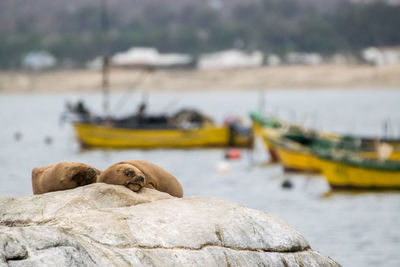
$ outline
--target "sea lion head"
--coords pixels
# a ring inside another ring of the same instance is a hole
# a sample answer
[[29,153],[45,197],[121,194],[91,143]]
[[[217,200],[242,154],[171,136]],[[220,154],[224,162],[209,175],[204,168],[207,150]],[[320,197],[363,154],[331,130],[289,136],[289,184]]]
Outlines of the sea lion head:
[[129,178],[131,178],[123,185],[126,187],[135,192],[139,191],[145,184],[145,176],[142,171],[141,171],[135,167],[132,166],[131,168],[127,169],[124,170],[124,175]]
[[102,172],[97,182],[101,182],[111,184],[122,185],[126,187],[135,192],[139,191],[146,183],[146,177],[143,172],[131,164],[121,163],[122,164],[117,164],[110,167],[103,172]]
[[97,177],[97,173],[94,168],[89,167],[85,166],[77,166],[76,168],[72,169],[72,175],[71,180],[75,181],[76,182],[78,186],[82,186],[90,184],[95,182]]

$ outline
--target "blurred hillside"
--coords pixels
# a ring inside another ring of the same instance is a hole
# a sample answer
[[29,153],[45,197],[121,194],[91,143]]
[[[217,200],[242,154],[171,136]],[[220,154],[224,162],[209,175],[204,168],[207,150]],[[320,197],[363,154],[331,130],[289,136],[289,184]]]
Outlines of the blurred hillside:
[[346,0],[210,0],[206,1],[186,0],[107,0],[109,44],[106,48],[102,38],[101,0],[37,0],[33,1],[19,0],[0,0],[0,68],[5,69],[19,68],[23,57],[27,52],[35,50],[46,50],[57,57],[64,66],[78,67],[107,50],[109,54],[128,49],[132,46],[152,46],[163,52],[173,51],[189,53],[195,55],[204,52],[233,48],[248,50],[258,49],[264,52],[281,54],[291,51],[316,52],[327,54],[342,52],[356,53],[360,49],[370,46],[392,46],[400,44],[398,29],[400,25],[400,7],[395,0],[378,1]]

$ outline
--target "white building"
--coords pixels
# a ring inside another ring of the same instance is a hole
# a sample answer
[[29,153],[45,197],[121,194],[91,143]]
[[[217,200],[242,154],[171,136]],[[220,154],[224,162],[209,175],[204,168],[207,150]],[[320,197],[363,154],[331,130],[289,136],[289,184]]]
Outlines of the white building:
[[295,65],[318,65],[322,63],[323,59],[321,55],[317,53],[311,53],[295,52],[291,52],[286,55],[286,61],[288,64]]
[[400,46],[395,46],[391,47],[371,47],[367,48],[362,51],[362,56],[365,61],[371,64],[376,65],[395,64],[399,64],[400,62]]
[[281,60],[279,56],[275,54],[269,54],[266,58],[266,63],[267,65],[272,67],[279,66],[281,64]]
[[162,68],[166,68],[183,67],[192,63],[192,59],[189,55],[173,53],[164,54],[160,54],[157,50],[153,48],[139,47],[133,47],[127,51],[118,53],[114,55],[111,59],[111,63],[113,66],[124,67],[141,67]]
[[236,68],[240,68],[257,67],[262,66],[263,62],[263,54],[259,51],[255,51],[251,53],[246,53],[242,51],[238,50],[228,50],[224,51],[202,55],[199,60],[197,65],[199,69],[217,69]]
[[42,69],[46,69],[54,67],[56,65],[57,61],[55,57],[46,51],[31,51],[24,57],[22,61],[22,65],[24,68],[38,70]]
[[103,66],[103,58],[101,57],[96,57],[95,59],[91,60],[86,63],[86,67],[91,70],[100,70]]

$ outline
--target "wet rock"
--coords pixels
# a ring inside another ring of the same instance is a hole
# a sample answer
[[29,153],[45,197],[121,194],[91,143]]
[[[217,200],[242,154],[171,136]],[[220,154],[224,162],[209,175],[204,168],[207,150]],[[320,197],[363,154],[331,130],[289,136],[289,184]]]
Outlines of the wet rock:
[[137,194],[122,186],[99,184],[90,185],[69,190],[19,198],[0,197],[0,266],[7,263],[11,266],[35,266],[39,265],[56,266],[214,266],[340,266],[332,260],[312,250],[301,234],[285,223],[263,212],[246,208],[220,199],[203,197],[175,198],[167,194],[145,188]]

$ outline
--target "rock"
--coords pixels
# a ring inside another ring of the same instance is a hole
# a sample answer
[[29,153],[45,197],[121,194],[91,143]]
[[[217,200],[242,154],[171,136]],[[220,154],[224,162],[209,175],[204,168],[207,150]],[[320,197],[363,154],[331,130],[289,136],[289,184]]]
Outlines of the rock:
[[97,183],[69,190],[19,198],[0,197],[0,266],[95,266],[269,266],[339,266],[336,262],[312,250],[302,235],[285,223],[263,212],[246,208],[220,199],[204,197],[176,198],[164,193],[144,188],[137,194],[124,187]]

